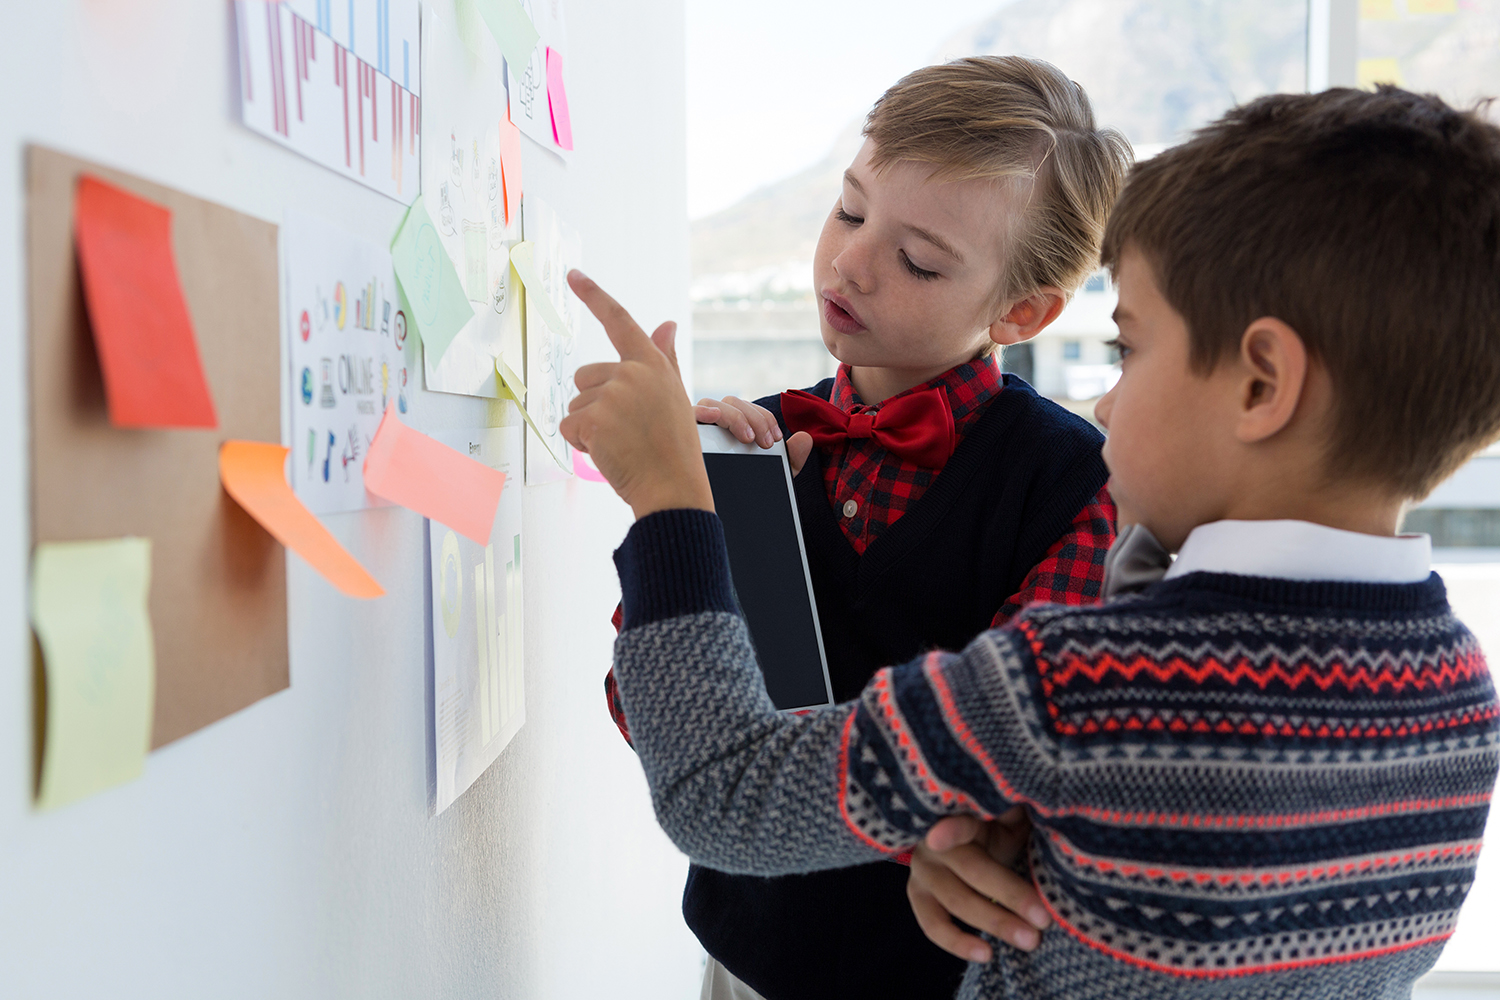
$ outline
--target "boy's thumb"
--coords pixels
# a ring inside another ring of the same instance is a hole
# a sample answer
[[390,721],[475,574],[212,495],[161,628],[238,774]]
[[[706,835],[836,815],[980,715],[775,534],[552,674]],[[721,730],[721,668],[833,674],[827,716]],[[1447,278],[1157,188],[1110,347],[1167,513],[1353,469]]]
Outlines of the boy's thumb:
[[803,431],[798,431],[786,440],[786,447],[788,460],[793,477],[799,475],[809,456],[814,444],[811,435]]
[[653,332],[651,336],[652,341],[671,363],[674,369],[680,374],[680,369],[675,349],[675,336],[678,324],[674,321],[666,321]]

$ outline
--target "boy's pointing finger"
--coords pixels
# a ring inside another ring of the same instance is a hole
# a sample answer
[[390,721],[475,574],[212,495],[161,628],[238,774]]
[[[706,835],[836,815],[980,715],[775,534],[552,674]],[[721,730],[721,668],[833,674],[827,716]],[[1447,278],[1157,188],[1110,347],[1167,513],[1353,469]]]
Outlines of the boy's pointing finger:
[[619,366],[619,362],[601,362],[580,366],[575,373],[575,383],[580,392],[595,388],[609,381]]
[[651,340],[625,309],[592,280],[575,268],[567,276],[569,285],[605,328],[606,333],[623,360],[641,359],[660,352]]

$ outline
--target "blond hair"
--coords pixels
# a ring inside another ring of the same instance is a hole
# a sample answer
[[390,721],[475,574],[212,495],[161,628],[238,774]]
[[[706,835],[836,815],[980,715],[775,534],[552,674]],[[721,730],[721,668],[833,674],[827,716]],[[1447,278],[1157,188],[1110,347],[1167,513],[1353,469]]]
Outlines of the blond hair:
[[1054,286],[1070,296],[1098,266],[1099,251],[1107,219],[1133,160],[1130,144],[1118,130],[1097,127],[1085,90],[1048,62],[1017,56],[966,58],[913,71],[885,92],[870,112],[863,132],[874,144],[872,163],[877,169],[902,160],[936,165],[935,178],[948,179],[992,178],[1009,180],[1025,195],[1019,217],[1004,238],[1005,271],[998,286],[999,302],[1014,303],[1044,286]]

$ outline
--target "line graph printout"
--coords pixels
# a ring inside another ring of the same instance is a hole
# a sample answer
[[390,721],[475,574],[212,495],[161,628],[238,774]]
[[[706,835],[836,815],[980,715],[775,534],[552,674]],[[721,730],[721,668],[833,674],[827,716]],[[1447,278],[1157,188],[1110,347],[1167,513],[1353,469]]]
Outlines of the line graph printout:
[[[421,103],[416,4],[407,0],[363,0],[359,3],[335,0],[236,0],[242,122],[249,128],[349,178],[403,203],[409,203],[420,190]],[[350,49],[351,26],[354,43],[368,35],[369,43]],[[391,3],[399,5],[401,17],[392,17]],[[332,7],[342,10],[342,21],[332,15]]]
[[481,546],[437,521],[429,520],[435,777],[433,816],[451,805],[497,758],[525,721],[523,658],[521,435],[519,426],[436,433],[435,439],[507,474],[488,545]]

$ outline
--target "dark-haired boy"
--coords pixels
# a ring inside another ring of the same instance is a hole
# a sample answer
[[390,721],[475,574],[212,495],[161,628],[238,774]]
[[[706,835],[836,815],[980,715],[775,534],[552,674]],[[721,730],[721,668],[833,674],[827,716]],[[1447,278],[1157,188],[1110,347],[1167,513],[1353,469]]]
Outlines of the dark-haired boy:
[[[623,362],[580,370],[581,395],[563,431],[591,453],[640,518],[616,556],[625,596],[625,628],[615,650],[621,693],[660,820],[678,845],[704,864],[762,873],[816,870],[882,857],[911,844],[944,814],[993,815],[1021,803],[1031,816],[1030,870],[1058,925],[1032,953],[997,948],[991,964],[971,966],[960,995],[1089,998],[1406,998],[1451,934],[1474,870],[1500,757],[1500,706],[1476,639],[1452,616],[1425,537],[1396,534],[1403,507],[1500,434],[1500,129],[1437,100],[1389,88],[1260,98],[1134,171],[1105,237],[1105,258],[1118,280],[1122,379],[1099,406],[1113,491],[1132,529],[1112,553],[1140,589],[1093,608],[1033,607],[956,655],[936,652],[878,674],[857,702],[790,719],[767,703],[743,624],[733,610],[722,541],[676,368],[598,287],[576,275],[573,286],[604,321]],[[1150,534],[1179,558],[1149,583]]]
[[[1099,242],[1131,157],[1122,135],[1097,126],[1085,92],[1049,63],[1018,57],[985,57],[926,67],[897,82],[877,103],[818,240],[813,269],[824,342],[840,363],[836,376],[810,389],[751,402],[705,400],[698,413],[764,445],[800,429],[814,432],[817,448],[792,447],[798,505],[834,696],[854,698],[879,668],[936,647],[958,648],[1034,601],[1094,604],[1115,523],[1096,429],[1001,370],[996,347],[1024,342],[1049,324],[1098,263]],[[908,900],[908,869],[877,863],[798,877],[766,879],[694,866],[684,893],[683,916],[709,953],[704,998],[755,993],[769,1000],[849,994],[947,1000],[963,975],[964,962],[925,939]],[[1018,946],[1035,946],[1039,926],[990,910],[993,919],[970,918]],[[616,723],[629,735],[610,677],[606,682]],[[911,877],[920,884],[925,858],[918,858]]]

